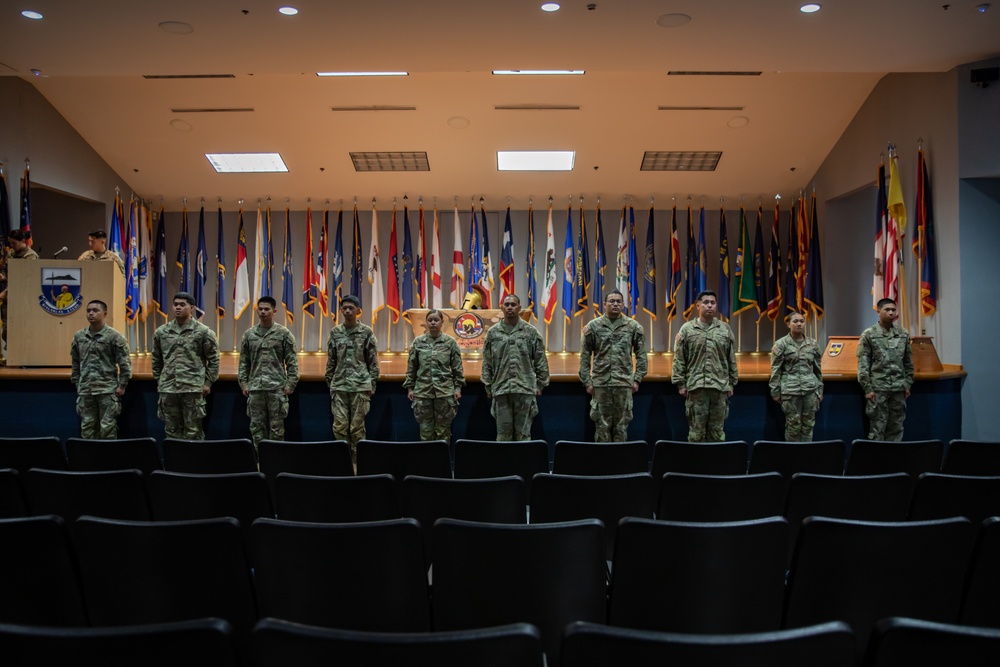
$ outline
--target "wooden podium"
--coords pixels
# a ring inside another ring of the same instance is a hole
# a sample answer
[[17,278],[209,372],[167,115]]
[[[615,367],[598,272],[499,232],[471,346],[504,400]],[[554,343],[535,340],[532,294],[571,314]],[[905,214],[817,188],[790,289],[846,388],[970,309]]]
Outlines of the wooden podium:
[[8,262],[8,285],[7,362],[9,366],[37,366],[54,367],[71,365],[70,346],[75,333],[89,325],[86,316],[86,302],[96,299],[109,304],[106,324],[125,334],[125,280],[115,262],[103,261],[41,260],[14,260]]
[[[861,336],[830,336],[822,360],[822,369],[824,376],[844,376],[857,377],[857,346]],[[944,368],[937,354],[930,336],[911,336],[912,356],[915,374],[924,373],[942,373]]]

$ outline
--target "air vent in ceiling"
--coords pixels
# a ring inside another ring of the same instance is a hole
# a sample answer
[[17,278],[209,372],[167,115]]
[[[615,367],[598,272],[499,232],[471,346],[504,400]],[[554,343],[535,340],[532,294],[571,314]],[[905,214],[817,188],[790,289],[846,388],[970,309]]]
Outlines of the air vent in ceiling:
[[740,111],[744,110],[744,106],[658,106],[658,111]]
[[179,114],[184,113],[231,113],[254,112],[254,108],[172,108],[170,112]]
[[351,152],[350,156],[357,172],[391,171],[430,171],[429,164],[426,152],[401,152]]
[[356,112],[379,111],[416,111],[417,107],[413,106],[379,105],[363,105],[359,106],[340,106],[330,107],[333,112]]
[[495,110],[516,110],[539,111],[555,111],[578,110],[582,108],[578,105],[566,105],[544,104],[513,104],[511,105],[495,105]]
[[759,76],[763,73],[760,71],[668,71],[668,76]]
[[163,75],[143,75],[143,78],[148,79],[220,79],[235,78],[235,74],[165,74]]
[[714,171],[722,155],[722,151],[645,151],[640,170],[645,171]]

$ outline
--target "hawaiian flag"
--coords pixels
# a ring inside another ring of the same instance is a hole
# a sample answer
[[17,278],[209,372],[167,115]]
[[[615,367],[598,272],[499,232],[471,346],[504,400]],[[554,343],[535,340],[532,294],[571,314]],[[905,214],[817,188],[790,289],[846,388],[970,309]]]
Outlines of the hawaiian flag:
[[542,305],[545,324],[550,324],[557,306],[557,299],[556,284],[558,275],[555,250],[554,231],[552,216],[552,206],[550,202],[548,210],[546,229],[545,275],[544,280]]
[[243,209],[239,208],[238,238],[236,260],[236,266],[234,290],[234,319],[239,319],[250,302],[250,293],[247,245],[243,216]]
[[596,260],[595,285],[593,305],[596,314],[600,315],[603,307],[605,284],[605,277],[607,262],[600,206],[599,201],[596,208],[597,222],[595,244]]
[[[176,262],[177,267],[181,270],[181,274],[179,291],[190,293],[191,289],[191,283],[188,238],[188,228],[187,211],[185,206],[182,212],[182,227]],[[117,226],[117,212],[118,206],[116,200],[115,213],[112,220],[112,234],[116,234],[115,229]]]
[[453,268],[451,281],[450,300],[451,307],[456,309],[460,308],[464,305],[465,281],[464,261],[461,242],[461,234],[459,212],[457,205],[454,207],[453,226],[453,239],[454,243],[453,252]]
[[779,239],[780,200],[776,199],[772,226],[768,270],[767,292],[768,298],[766,310],[768,318],[775,322],[778,318],[781,311],[782,292],[781,287],[781,257]]
[[655,296],[656,286],[655,247],[654,214],[654,207],[650,206],[649,211],[645,252],[645,267],[643,279],[644,291],[642,300],[643,304],[643,309],[654,321],[657,316],[657,300]]
[[677,213],[676,204],[672,208],[670,244],[668,287],[666,293],[665,309],[668,321],[672,321],[676,317],[678,293],[682,283],[682,268],[677,227]]
[[575,271],[576,283],[576,288],[575,292],[577,305],[574,317],[588,311],[588,297],[591,279],[589,260],[589,250],[585,219],[585,212],[581,204],[580,211],[579,242],[579,253],[576,259]]
[[290,211],[286,206],[285,235],[283,253],[283,264],[282,277],[283,281],[282,302],[285,312],[285,316],[286,322],[290,324],[294,322],[295,315],[294,310],[295,301],[294,298],[294,263],[292,251],[292,240],[290,230]]
[[917,229],[914,239],[912,249],[918,260],[920,275],[920,305],[924,316],[934,315],[936,311],[936,282],[937,278],[935,240],[930,185],[925,157],[923,150],[918,150],[918,174],[916,204],[916,221]]
[[514,264],[512,238],[511,219],[510,207],[508,206],[506,212],[504,230],[501,249],[499,277],[501,284],[500,303],[502,304],[505,297],[516,293],[515,284]]
[[535,242],[533,218],[533,208],[529,202],[528,219],[528,239],[526,263],[526,272],[527,284],[526,293],[527,309],[533,316],[537,318],[537,308],[536,304],[537,292],[537,285],[535,271],[536,264],[535,259]]
[[318,298],[319,287],[316,276],[315,259],[313,252],[312,233],[312,221],[311,208],[307,208],[305,250],[303,267],[302,306],[302,312],[315,319],[315,305]]
[[225,317],[226,309],[225,294],[226,296],[226,263],[224,249],[224,238],[222,212],[221,206],[219,205],[217,215],[217,276],[216,307],[217,321]]

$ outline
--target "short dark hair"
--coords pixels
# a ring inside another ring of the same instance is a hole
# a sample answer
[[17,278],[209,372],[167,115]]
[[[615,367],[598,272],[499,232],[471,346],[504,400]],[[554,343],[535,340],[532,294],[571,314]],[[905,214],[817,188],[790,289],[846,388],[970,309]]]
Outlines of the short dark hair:
[[107,239],[107,234],[104,230],[98,229],[88,233],[88,236],[97,239]]
[[795,308],[790,310],[787,316],[789,320],[794,316],[798,315],[805,318],[805,311]]
[[273,297],[264,295],[257,299],[257,307],[262,303],[266,303],[270,305],[272,309],[276,309],[277,305],[276,301]]
[[442,311],[438,309],[430,309],[425,315],[425,319],[436,313],[443,322],[443,318],[444,319]]
[[608,297],[616,294],[621,297],[624,302],[624,295],[621,291],[617,289],[613,289],[605,294],[604,298],[604,302],[607,302]]
[[8,239],[13,239],[20,242],[24,242],[28,241],[31,237],[31,231],[17,228],[11,230],[8,234]]
[[357,296],[353,295],[346,295],[341,298],[341,306],[348,303],[353,305],[361,309],[361,300]]
[[896,300],[886,297],[881,299],[877,303],[877,309],[880,310],[887,304],[897,305]]
[[520,297],[517,295],[512,293],[504,296],[503,301],[504,301],[508,298],[515,298],[519,306],[521,303]]
[[196,304],[195,298],[190,293],[186,292],[177,292],[173,297],[172,301],[183,300],[193,306]]
[[718,300],[718,296],[714,291],[708,290],[704,290],[697,295],[695,299],[696,303],[701,301],[704,297],[710,296]]
[[98,304],[104,312],[108,312],[108,307],[106,303],[100,300],[94,299],[88,302],[88,306],[92,304]]

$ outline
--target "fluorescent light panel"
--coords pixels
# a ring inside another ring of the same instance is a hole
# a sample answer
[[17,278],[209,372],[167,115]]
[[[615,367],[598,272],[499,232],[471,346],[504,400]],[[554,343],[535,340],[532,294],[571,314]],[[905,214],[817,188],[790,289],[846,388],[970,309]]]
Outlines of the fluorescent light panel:
[[492,75],[581,75],[585,74],[585,70],[569,70],[548,69],[544,70],[493,70]]
[[289,172],[279,153],[208,153],[206,157],[218,173],[258,173]]
[[379,72],[316,72],[317,76],[324,77],[364,77],[387,76],[408,76],[408,72],[400,71],[391,71]]
[[575,151],[497,151],[497,165],[498,171],[573,171],[575,158]]

